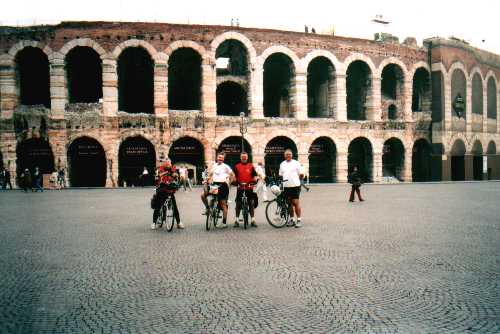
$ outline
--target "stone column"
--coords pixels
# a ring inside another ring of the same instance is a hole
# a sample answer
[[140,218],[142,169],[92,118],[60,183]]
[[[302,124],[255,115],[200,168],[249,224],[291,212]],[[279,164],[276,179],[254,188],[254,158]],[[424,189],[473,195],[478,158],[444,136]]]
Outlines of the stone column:
[[64,60],[60,54],[60,57],[54,58],[50,60],[50,84],[51,106],[50,117],[53,118],[64,119],[65,106],[67,102],[67,94],[65,72],[65,64]]
[[346,73],[340,73],[336,75],[336,90],[335,94],[336,112],[336,119],[341,122],[347,122],[347,104],[346,100],[347,96],[346,87]]
[[305,72],[301,72],[297,71],[295,78],[295,96],[294,105],[295,115],[296,119],[301,120],[307,120],[308,117],[307,112],[307,75]]
[[372,77],[372,90],[371,94],[370,102],[367,109],[367,120],[377,121],[381,121],[381,77]]
[[155,61],[154,70],[154,112],[157,117],[168,116],[168,64],[166,54],[162,57],[158,57]]
[[373,182],[377,183],[381,182],[383,174],[382,167],[382,150],[373,150],[373,168],[372,172],[373,176],[372,178]]
[[471,133],[472,127],[472,85],[470,81],[471,80],[468,80],[466,86],[466,133]]
[[216,117],[216,74],[215,65],[208,61],[204,61],[202,65],[202,85],[201,94],[202,96],[201,107],[205,117]]
[[404,182],[412,182],[412,149],[411,145],[408,145],[405,151],[404,156],[404,164],[402,176]]
[[6,119],[12,117],[18,100],[16,88],[16,82],[15,67],[14,62],[10,59],[4,58],[0,58],[0,118]]
[[103,112],[104,116],[117,116],[118,108],[118,83],[117,68],[117,64],[116,60],[112,59],[105,58],[103,61],[102,77],[103,83]]
[[348,178],[348,153],[343,151],[342,152],[337,152],[337,153],[336,174],[337,172],[336,178],[338,183],[346,183]]
[[412,108],[413,82],[407,78],[406,80],[405,78],[403,90],[404,94],[403,98],[404,100],[404,120],[407,122],[412,121],[413,118],[412,113]]
[[443,78],[444,84],[444,90],[443,94],[445,95],[443,96],[444,102],[444,108],[443,112],[444,114],[442,118],[444,121],[443,131],[446,130],[451,130],[452,116],[452,105],[451,99],[452,101],[451,92],[451,82],[449,78]]
[[442,180],[443,181],[450,181],[451,179],[451,163],[452,157],[450,153],[442,155]]
[[262,66],[258,66],[256,69],[252,70],[250,76],[250,80],[251,100],[249,101],[250,105],[250,117],[257,119],[261,119],[264,118],[264,112],[263,107],[264,99],[263,76],[264,72]]
[[482,117],[483,115],[482,122],[482,126],[483,124],[482,131],[484,133],[488,133],[488,124],[487,105],[487,100],[488,102],[487,93],[487,86],[483,86],[482,95],[483,93],[483,106],[482,110],[483,112]]

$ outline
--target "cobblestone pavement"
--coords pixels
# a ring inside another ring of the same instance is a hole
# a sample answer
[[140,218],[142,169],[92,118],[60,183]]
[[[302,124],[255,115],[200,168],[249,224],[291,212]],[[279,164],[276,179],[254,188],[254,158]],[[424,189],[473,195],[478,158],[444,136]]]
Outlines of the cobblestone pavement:
[[361,333],[500,333],[500,183],[385,185],[369,185],[362,188],[367,202],[347,203],[348,187],[344,185],[312,187],[311,193],[303,193],[304,227],[275,229],[265,222],[263,206],[258,209],[258,227],[247,230],[231,228],[206,232],[204,228],[198,189],[192,192],[180,192],[177,197],[186,229],[169,233],[163,230],[151,231],[149,201],[153,189],[47,191],[43,193],[0,192],[0,333]]

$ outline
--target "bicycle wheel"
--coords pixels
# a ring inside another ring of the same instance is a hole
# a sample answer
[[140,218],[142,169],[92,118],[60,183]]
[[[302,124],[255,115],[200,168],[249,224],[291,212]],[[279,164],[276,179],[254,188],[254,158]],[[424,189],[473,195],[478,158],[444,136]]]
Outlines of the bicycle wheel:
[[266,219],[270,225],[276,228],[280,228],[286,225],[288,218],[288,214],[286,209],[279,203],[277,199],[275,199],[267,203],[266,210]]
[[165,201],[164,205],[165,219],[166,226],[165,226],[168,232],[171,232],[173,228],[174,224],[174,220],[173,203],[171,198],[169,198]]
[[242,203],[242,212],[244,224],[244,229],[247,229],[248,225],[249,217],[248,218],[249,214],[248,202],[245,200],[243,200]]
[[206,213],[206,230],[209,231],[211,227],[212,223],[212,217],[214,208],[213,207],[213,202],[211,201]]
[[216,201],[213,207],[212,215],[212,219],[213,227],[216,228],[217,226],[220,213],[220,210],[218,201]]
[[160,207],[158,214],[155,221],[154,222],[157,228],[161,228],[163,224],[163,207],[164,206]]

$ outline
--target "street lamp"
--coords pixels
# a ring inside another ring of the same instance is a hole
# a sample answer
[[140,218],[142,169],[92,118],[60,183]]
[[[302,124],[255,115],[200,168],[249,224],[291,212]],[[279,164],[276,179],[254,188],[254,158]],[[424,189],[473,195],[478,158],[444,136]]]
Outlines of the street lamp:
[[240,125],[241,143],[241,152],[244,152],[244,135],[247,131],[246,121],[244,112],[241,112],[240,115]]

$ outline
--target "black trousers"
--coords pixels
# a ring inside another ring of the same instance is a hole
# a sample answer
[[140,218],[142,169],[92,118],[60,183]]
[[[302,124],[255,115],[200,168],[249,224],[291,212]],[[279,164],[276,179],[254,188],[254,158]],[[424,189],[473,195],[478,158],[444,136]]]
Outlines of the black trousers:
[[355,192],[356,192],[360,201],[363,200],[360,193],[360,186],[362,185],[354,185],[353,183],[350,195],[349,201],[354,201],[355,197]]
[[157,198],[155,207],[153,215],[153,223],[155,223],[157,219],[160,212],[161,207],[169,195],[172,199],[174,217],[177,223],[177,225],[180,221],[180,217],[176,201],[175,195],[172,193],[168,193],[164,191],[159,191],[157,190],[156,194]]

